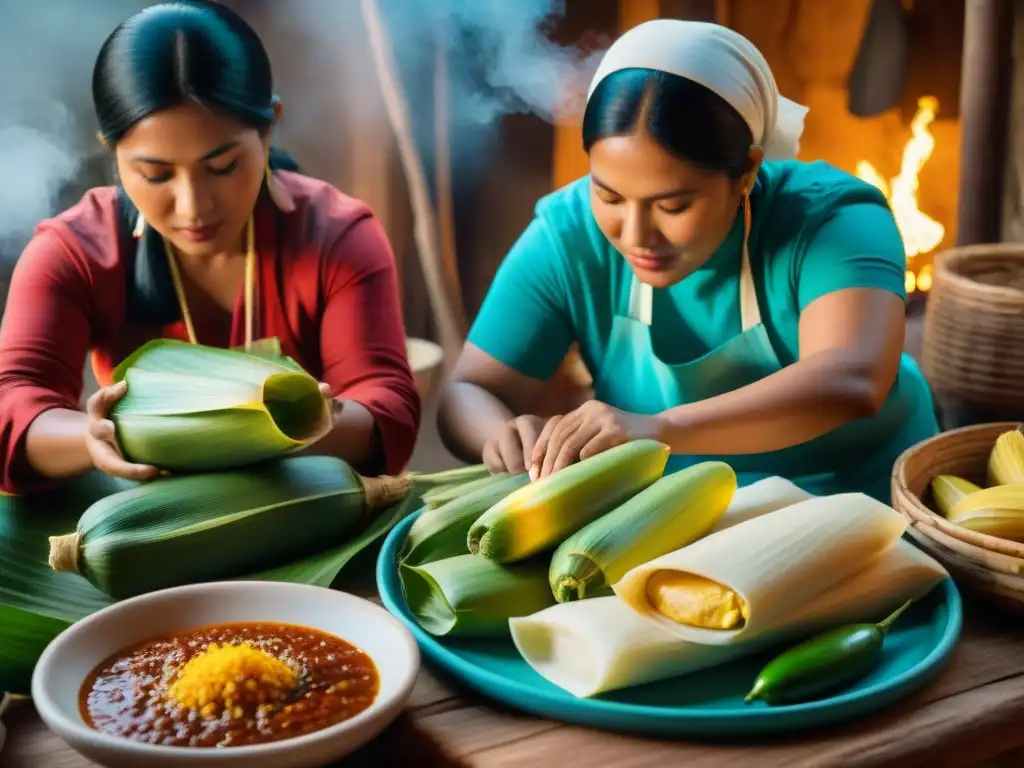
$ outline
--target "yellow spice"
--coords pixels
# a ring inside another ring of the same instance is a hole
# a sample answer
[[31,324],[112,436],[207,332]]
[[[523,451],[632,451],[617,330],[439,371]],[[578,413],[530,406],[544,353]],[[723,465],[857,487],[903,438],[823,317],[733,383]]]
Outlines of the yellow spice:
[[176,679],[169,689],[169,696],[182,709],[197,710],[202,717],[211,718],[226,712],[236,719],[241,718],[246,708],[254,708],[260,703],[282,699],[297,688],[299,680],[295,671],[281,660],[249,644],[223,645],[211,643],[206,649],[191,659],[180,669]]

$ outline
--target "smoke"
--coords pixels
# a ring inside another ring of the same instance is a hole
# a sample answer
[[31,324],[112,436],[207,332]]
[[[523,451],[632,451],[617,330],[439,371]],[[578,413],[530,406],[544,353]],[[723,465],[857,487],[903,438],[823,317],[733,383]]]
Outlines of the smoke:
[[[86,172],[100,152],[91,100],[90,74],[98,49],[115,26],[134,12],[153,3],[140,0],[46,0],[42,2],[0,2],[0,202],[0,254],[16,255],[38,221],[56,212],[71,188],[77,197],[87,186],[108,181],[89,178]],[[416,120],[424,104],[431,105],[436,47],[445,49],[448,72],[448,119],[454,163],[466,162],[480,138],[491,134],[503,115],[530,112],[552,123],[565,115],[567,87],[587,82],[600,55],[552,43],[547,35],[565,11],[562,0],[377,0],[418,133],[433,120]],[[380,85],[369,57],[359,0],[294,0],[266,2],[227,0],[228,4],[252,22],[268,47],[286,106],[286,132],[322,142],[325,132],[338,131],[327,122],[340,109],[354,114],[380,114]],[[569,119],[579,106],[568,105]]]
[[59,199],[90,159],[101,151],[96,138],[96,126],[91,107],[90,79],[93,61],[103,41],[120,21],[147,4],[138,0],[47,0],[43,2],[0,2],[0,129],[0,253],[15,256],[39,220],[53,214]]
[[[582,111],[582,96],[610,40],[594,38],[585,47],[578,44],[560,45],[550,38],[566,12],[563,0],[376,0],[391,56],[398,71],[423,160],[429,167],[433,148],[435,75],[438,50],[443,51],[447,73],[446,120],[454,177],[469,177],[485,168],[486,144],[495,137],[504,115],[532,114],[550,123],[577,121]],[[380,80],[373,64],[360,0],[292,0],[274,5],[267,3],[261,13],[249,17],[270,51],[286,114],[281,136],[286,149],[324,142],[324,131],[340,132],[347,120],[384,125]],[[244,14],[249,0],[233,0],[232,6]]]
[[596,67],[599,54],[586,53],[574,46],[560,46],[551,41],[546,33],[564,13],[564,3],[557,0],[445,0],[423,4],[415,0],[380,0],[381,7],[388,7],[387,23],[396,57],[405,71],[431,70],[431,61],[423,56],[428,47],[409,44],[419,30],[435,33],[445,50],[451,74],[455,119],[479,125],[488,125],[504,115],[519,112],[531,112],[554,124],[564,115],[567,88],[588,78]]

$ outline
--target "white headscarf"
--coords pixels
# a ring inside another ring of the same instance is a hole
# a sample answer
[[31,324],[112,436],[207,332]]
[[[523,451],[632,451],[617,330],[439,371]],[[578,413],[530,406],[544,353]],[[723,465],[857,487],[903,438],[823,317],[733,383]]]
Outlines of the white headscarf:
[[755,144],[762,148],[767,159],[792,159],[797,154],[807,108],[780,95],[773,75],[764,57],[751,42],[735,31],[717,24],[671,19],[659,19],[640,24],[623,34],[611,47],[601,62],[588,90],[588,102],[597,85],[611,73],[628,68],[644,68],[673,74],[700,84],[718,95],[741,115],[751,130]]

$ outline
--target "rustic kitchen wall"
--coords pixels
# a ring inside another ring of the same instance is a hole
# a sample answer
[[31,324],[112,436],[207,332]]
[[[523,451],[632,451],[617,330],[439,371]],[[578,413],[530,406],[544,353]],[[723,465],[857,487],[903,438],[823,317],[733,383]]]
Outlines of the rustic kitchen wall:
[[719,20],[745,35],[763,52],[773,70],[782,93],[810,108],[801,145],[801,160],[821,159],[854,173],[859,160],[868,160],[887,180],[899,173],[903,147],[911,136],[909,124],[918,97],[931,94],[940,97],[938,117],[929,127],[936,141],[933,154],[920,173],[919,208],[946,227],[943,246],[954,243],[955,233],[960,139],[957,98],[963,7],[963,0],[920,0],[904,4],[909,8],[910,70],[903,104],[876,117],[858,118],[848,111],[849,81],[873,0],[723,0]]

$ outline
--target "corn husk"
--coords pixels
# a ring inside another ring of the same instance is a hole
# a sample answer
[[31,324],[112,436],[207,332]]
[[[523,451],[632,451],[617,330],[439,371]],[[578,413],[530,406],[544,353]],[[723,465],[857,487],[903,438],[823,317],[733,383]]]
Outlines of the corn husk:
[[951,522],[976,532],[1014,541],[1024,542],[1024,483],[1015,485],[999,485],[977,491],[960,500],[950,511],[947,517]]
[[297,456],[234,470],[167,477],[102,498],[84,512],[73,532],[51,538],[50,565],[56,570],[80,573],[104,593],[119,599],[186,584],[230,578],[295,560],[343,543],[378,511],[404,498],[412,488],[408,477],[360,477],[346,462],[331,456]]
[[968,495],[983,490],[978,486],[964,479],[953,475],[937,475],[931,480],[930,487],[937,511],[946,518],[955,505]]
[[546,608],[554,603],[547,579],[547,559],[539,558],[510,565],[502,565],[477,555],[466,554],[417,566],[399,564],[399,572],[406,603],[420,625],[428,632],[436,636],[481,637],[508,637],[509,631],[508,620],[513,617],[525,616]]
[[455,485],[431,489],[424,494],[423,500],[429,508],[436,509],[446,505],[451,502],[490,487],[501,482],[506,478],[510,477],[509,473],[501,473],[487,476],[467,482]]
[[[812,598],[842,581],[887,550],[906,530],[906,521],[897,511],[861,493],[848,493],[809,499],[712,534],[688,546],[634,568],[613,586],[616,594],[633,609],[682,639],[718,646],[741,642],[744,638],[781,625]],[[661,574],[699,577],[727,589],[748,609],[743,623],[724,628],[713,628],[675,621],[653,604],[647,586]]]
[[668,446],[653,440],[641,439],[620,445],[572,465],[517,490],[485,512],[472,526],[467,538],[470,551],[497,562],[508,563],[526,559],[559,544],[567,537],[616,507],[661,477],[670,453]]
[[483,512],[508,495],[529,482],[529,474],[522,473],[518,475],[495,476],[493,480],[481,485],[479,480],[468,485],[477,487],[433,509],[425,494],[428,509],[415,520],[404,541],[400,556],[403,563],[414,566],[469,553],[467,538],[470,528]]
[[729,465],[718,461],[700,463],[662,477],[615,509],[592,522],[563,541],[552,555],[549,573],[550,587],[559,603],[588,598],[595,592],[608,588],[634,567],[690,544],[709,533],[729,506],[737,487],[736,475]]
[[205,471],[238,467],[292,453],[320,439],[331,427],[331,413],[316,380],[269,346],[254,354],[159,338],[142,346],[114,369],[114,382],[126,381],[127,392],[111,411],[120,449],[128,460],[176,472]]
[[1005,432],[998,437],[989,456],[988,469],[988,486],[1011,485],[1024,484],[1024,435],[1017,429]]

